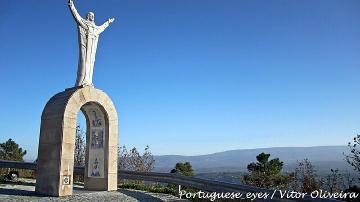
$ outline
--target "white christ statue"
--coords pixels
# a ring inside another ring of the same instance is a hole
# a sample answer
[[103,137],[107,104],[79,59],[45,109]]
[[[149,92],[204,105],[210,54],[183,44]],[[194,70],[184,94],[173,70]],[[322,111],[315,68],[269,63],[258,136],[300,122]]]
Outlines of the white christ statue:
[[76,9],[74,5],[73,0],[68,0],[68,5],[73,16],[78,26],[79,51],[79,59],[77,77],[75,86],[93,86],[92,80],[93,76],[93,71],[98,40],[99,36],[114,20],[114,18],[110,19],[100,26],[97,26],[94,21],[94,13],[90,11],[87,15],[87,19],[83,19],[79,14]]

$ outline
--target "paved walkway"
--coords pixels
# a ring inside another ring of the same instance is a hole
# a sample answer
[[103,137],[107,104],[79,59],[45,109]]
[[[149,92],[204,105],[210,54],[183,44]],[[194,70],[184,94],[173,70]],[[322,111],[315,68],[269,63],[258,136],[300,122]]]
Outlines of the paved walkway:
[[39,196],[35,195],[35,184],[33,181],[25,180],[21,180],[22,182],[14,184],[0,184],[0,202],[7,201],[30,201],[34,202],[57,201],[61,202],[76,201],[122,201],[127,202],[142,201],[151,202],[172,201],[176,201],[178,202],[187,200],[181,200],[175,196],[164,194],[152,193],[143,191],[127,189],[119,189],[118,191],[108,192],[103,191],[99,192],[88,191],[84,190],[82,186],[74,185],[73,192],[74,192],[72,196],[64,197],[51,197]]

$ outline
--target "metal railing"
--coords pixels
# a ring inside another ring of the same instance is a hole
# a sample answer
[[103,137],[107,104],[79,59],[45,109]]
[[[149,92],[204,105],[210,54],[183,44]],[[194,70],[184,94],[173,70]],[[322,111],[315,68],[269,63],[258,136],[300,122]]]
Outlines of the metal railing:
[[[271,201],[290,201],[290,199],[282,199],[278,190],[273,195],[274,190],[260,188],[244,185],[227,183],[223,182],[207,180],[193,177],[189,177],[176,174],[167,173],[145,172],[137,172],[133,171],[119,170],[118,173],[118,179],[135,180],[144,181],[165,183],[184,186],[193,188],[208,192],[227,193],[269,193],[270,196],[274,195]],[[36,171],[36,163],[22,162],[8,161],[0,160],[0,168],[4,168],[23,169]],[[300,200],[303,201],[336,201],[338,200],[329,199],[311,198],[310,196],[306,196]],[[84,175],[84,167],[80,167],[74,166],[74,174]],[[293,200],[299,201],[299,199],[295,199]]]

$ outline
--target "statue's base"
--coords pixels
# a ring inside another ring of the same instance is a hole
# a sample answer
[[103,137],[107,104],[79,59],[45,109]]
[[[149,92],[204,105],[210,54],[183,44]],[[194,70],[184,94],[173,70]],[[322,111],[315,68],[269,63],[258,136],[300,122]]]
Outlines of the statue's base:
[[95,88],[93,84],[91,85],[87,85],[75,86],[70,88],[66,88],[65,91],[74,90],[87,87]]
[[[65,196],[72,195],[73,191],[74,156],[76,128],[77,124],[77,115],[80,110],[84,113],[87,122],[86,137],[86,150],[84,179],[85,183],[85,189],[92,190],[110,191],[117,189],[117,156],[118,134],[118,121],[116,109],[108,95],[102,91],[91,86],[69,88],[64,91],[57,94],[50,99],[46,105],[42,113],[38,154],[37,169],[36,193],[44,195],[57,196]],[[93,174],[94,167],[97,173]],[[92,114],[96,111],[96,116]]]

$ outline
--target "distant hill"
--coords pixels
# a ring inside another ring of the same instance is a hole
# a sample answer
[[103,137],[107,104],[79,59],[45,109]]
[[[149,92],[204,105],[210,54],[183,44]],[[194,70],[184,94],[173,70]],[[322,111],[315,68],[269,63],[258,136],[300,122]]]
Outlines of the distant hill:
[[220,152],[212,154],[195,156],[166,155],[160,156],[155,156],[155,171],[160,172],[169,172],[177,162],[191,162],[196,173],[231,172],[246,172],[246,166],[251,162],[256,161],[256,157],[260,152],[270,153],[272,158],[280,158],[280,160],[284,162],[284,171],[293,171],[296,166],[298,161],[308,158],[313,164],[318,173],[328,173],[331,168],[337,168],[342,171],[346,171],[353,172],[352,168],[344,161],[344,154],[349,152],[348,146],[316,146],[314,147],[282,147],[270,148],[248,149],[243,149]]

